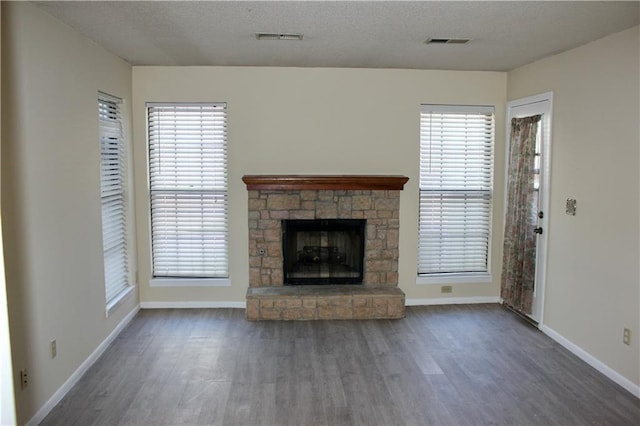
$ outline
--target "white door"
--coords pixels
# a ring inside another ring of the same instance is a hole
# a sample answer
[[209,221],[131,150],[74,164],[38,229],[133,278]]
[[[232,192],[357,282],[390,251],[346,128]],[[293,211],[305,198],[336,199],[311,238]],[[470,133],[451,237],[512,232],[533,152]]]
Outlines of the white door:
[[[540,325],[543,321],[544,290],[546,271],[546,250],[547,246],[549,206],[551,135],[552,103],[553,96],[552,92],[546,93],[512,101],[507,103],[507,136],[506,141],[510,141],[511,119],[531,116],[541,114],[542,118],[539,125],[536,143],[535,174],[534,178],[537,195],[537,211],[532,213],[538,216],[538,223],[536,229],[537,236],[536,259],[536,267],[532,313],[527,315]],[[509,156],[507,151],[505,169],[508,173],[508,160]],[[507,204],[505,199],[505,214]]]

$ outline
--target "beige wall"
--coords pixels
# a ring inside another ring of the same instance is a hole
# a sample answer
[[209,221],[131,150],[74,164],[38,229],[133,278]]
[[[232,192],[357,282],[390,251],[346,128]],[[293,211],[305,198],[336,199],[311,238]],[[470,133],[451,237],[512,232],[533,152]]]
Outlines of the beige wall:
[[[517,69],[508,74],[508,100],[548,91],[554,91],[553,135],[547,281],[544,319],[546,325],[612,368],[637,385],[640,384],[640,356],[638,343],[640,339],[639,212],[639,140],[639,50],[639,26],[572,50]],[[566,198],[577,198],[577,216],[568,216],[563,212]],[[632,328],[632,346],[622,345],[623,327]]]
[[[6,292],[6,284],[4,266],[4,261],[3,240],[1,232],[0,234],[0,424],[5,425],[10,425],[15,423],[15,403],[13,383],[13,371],[11,357],[11,348],[9,334],[8,311]],[[1,165],[1,121],[0,118],[0,163]],[[0,42],[0,81],[1,79],[1,44]],[[0,6],[0,35],[1,33],[1,8]],[[0,206],[0,230],[1,228],[1,208]],[[1,101],[0,103],[0,117],[1,119]],[[1,84],[0,86],[0,100],[1,98]]]
[[[506,98],[506,73],[394,70],[203,67],[133,67],[133,110],[135,151],[140,290],[142,302],[183,301],[243,301],[248,284],[248,251],[247,190],[240,178],[245,174],[400,174],[411,178],[401,195],[399,284],[409,298],[440,297],[439,285],[415,285],[418,211],[419,109],[420,103],[470,104],[492,105],[496,106],[496,199],[501,204],[503,195],[504,109]],[[223,101],[228,103],[230,242],[230,269],[231,287],[181,289],[150,287],[149,203],[146,164],[145,101]],[[454,284],[452,297],[473,296],[497,297],[501,257],[502,209],[499,203],[494,212],[493,270],[494,282],[490,284]]]
[[[28,3],[2,2],[2,211],[10,326],[19,424],[28,421],[139,302],[135,293],[106,320],[102,253],[97,96],[98,89],[125,98],[126,137],[130,140],[128,107],[131,97],[131,67],[127,64]],[[30,386],[20,391],[18,370],[27,367],[30,373]],[[49,341],[57,338],[57,358],[50,359]]]

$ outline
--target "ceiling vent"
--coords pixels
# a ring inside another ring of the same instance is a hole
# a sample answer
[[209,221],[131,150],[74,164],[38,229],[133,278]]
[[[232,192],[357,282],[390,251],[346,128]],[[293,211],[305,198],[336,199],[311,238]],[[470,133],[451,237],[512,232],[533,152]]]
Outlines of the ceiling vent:
[[299,41],[303,39],[303,35],[294,33],[256,33],[256,38],[259,40],[288,40]]
[[425,44],[466,44],[472,39],[456,38],[430,38],[425,41]]

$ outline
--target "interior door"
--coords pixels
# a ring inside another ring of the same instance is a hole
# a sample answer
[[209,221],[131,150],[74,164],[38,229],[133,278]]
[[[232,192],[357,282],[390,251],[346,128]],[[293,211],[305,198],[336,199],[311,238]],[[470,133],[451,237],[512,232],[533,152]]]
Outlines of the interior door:
[[[547,241],[549,233],[548,225],[549,213],[549,206],[551,135],[552,103],[552,92],[542,94],[512,101],[507,103],[507,141],[511,141],[511,119],[531,116],[541,114],[542,118],[538,125],[536,141],[536,151],[534,172],[534,185],[533,189],[536,200],[533,207],[534,211],[530,212],[531,216],[536,218],[535,229],[537,236],[536,246],[535,277],[532,312],[526,315],[540,325],[543,321],[544,307],[544,294],[546,270],[546,257]],[[508,163],[509,153],[507,153],[506,169],[508,173]],[[508,207],[505,199],[505,209]]]

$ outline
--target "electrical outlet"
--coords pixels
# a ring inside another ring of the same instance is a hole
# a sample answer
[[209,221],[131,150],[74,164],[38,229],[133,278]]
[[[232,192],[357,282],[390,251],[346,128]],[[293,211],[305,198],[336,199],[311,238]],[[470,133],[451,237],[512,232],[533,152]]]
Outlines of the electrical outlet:
[[450,286],[441,286],[441,293],[452,293],[452,286],[448,285]]
[[29,383],[28,372],[26,368],[20,370],[20,377],[21,389],[26,389]]
[[57,346],[56,339],[53,339],[50,343],[50,350],[51,358],[55,358],[57,354]]
[[628,328],[624,328],[623,335],[623,343],[626,345],[630,345],[631,343],[631,330]]

